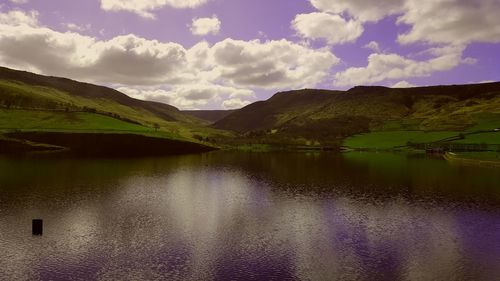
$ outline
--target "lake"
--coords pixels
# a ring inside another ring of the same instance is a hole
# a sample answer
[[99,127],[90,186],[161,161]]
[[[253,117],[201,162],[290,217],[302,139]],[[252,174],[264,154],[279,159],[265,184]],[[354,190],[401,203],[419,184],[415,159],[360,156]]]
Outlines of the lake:
[[[131,159],[78,159],[41,156],[13,157],[0,157],[0,280],[500,280],[500,170],[495,168],[453,165],[440,158],[417,154],[370,153],[253,153],[220,151],[211,153],[163,158]],[[44,218],[44,236],[31,236],[31,219]]]

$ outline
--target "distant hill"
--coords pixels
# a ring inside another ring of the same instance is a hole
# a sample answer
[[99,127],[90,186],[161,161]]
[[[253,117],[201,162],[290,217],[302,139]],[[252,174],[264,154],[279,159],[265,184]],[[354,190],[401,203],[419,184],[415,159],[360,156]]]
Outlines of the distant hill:
[[210,123],[214,123],[224,118],[232,113],[236,111],[237,110],[184,110],[183,113],[193,116],[202,120],[204,120]]
[[301,138],[326,142],[334,142],[356,134],[375,131],[392,130],[437,131],[462,131],[479,124],[484,120],[500,120],[500,82],[495,83],[425,87],[398,89],[362,86],[343,91],[313,90],[309,89],[278,93],[268,100],[255,103],[238,110],[215,123],[213,127],[220,129],[237,131],[248,136],[266,136],[273,139],[286,138],[291,139]]

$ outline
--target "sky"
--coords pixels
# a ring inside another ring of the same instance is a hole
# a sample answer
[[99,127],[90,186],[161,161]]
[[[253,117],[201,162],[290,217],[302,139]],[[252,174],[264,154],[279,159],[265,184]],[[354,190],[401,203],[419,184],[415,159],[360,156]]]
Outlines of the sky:
[[135,98],[164,102],[182,109],[234,109],[271,96],[277,92],[305,88],[315,88],[344,90],[359,85],[378,85],[396,87],[476,83],[500,80],[500,0],[209,0],[0,0],[0,65],[47,75],[60,76],[111,87]]

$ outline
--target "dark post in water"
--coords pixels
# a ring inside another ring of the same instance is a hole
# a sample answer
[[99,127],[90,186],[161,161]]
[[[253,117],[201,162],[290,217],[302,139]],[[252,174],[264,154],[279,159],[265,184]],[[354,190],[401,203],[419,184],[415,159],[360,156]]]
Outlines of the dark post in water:
[[33,219],[32,222],[32,234],[38,236],[44,235],[43,234],[43,220],[41,219]]

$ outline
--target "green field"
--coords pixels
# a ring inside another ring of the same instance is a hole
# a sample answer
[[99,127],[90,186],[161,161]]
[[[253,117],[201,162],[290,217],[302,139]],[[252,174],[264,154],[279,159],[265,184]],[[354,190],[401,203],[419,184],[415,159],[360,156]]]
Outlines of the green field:
[[[195,141],[195,134],[205,137],[217,135],[232,136],[230,132],[214,129],[206,126],[204,122],[181,112],[174,108],[167,105],[152,105],[153,109],[160,113],[155,113],[135,105],[127,105],[104,97],[108,94],[112,95],[117,93],[108,93],[111,89],[101,87],[96,89],[103,91],[103,97],[93,98],[73,94],[52,88],[27,84],[17,81],[4,80],[0,79],[0,123],[0,127],[4,129],[45,130],[92,130],[97,131],[106,130],[136,132],[145,132],[149,135],[153,134],[165,137]],[[142,126],[119,120],[120,119],[129,119],[144,125]],[[160,128],[158,134],[153,130],[154,124],[158,124]],[[101,114],[86,113],[85,110],[91,110]],[[106,116],[107,115],[116,115],[119,119]],[[178,119],[170,120],[166,117]]]
[[96,132],[113,133],[129,133],[166,138],[179,139],[179,137],[164,131],[156,131],[155,129],[123,121],[107,116],[98,114],[82,112],[37,111],[31,110],[12,110],[0,109],[0,132],[23,131],[65,132],[92,133]]
[[[183,126],[175,122],[169,122],[142,109],[134,108],[106,99],[91,99],[74,95],[51,88],[23,84],[22,82],[0,80],[0,88],[4,91],[1,98],[5,100],[10,99],[15,100],[17,104],[13,104],[10,109],[22,108],[41,109],[39,114],[32,110],[11,110],[3,109],[1,115],[4,120],[0,121],[0,126],[4,128],[27,129],[83,129],[108,130],[110,129],[140,131],[146,128],[141,126],[137,127],[130,123],[124,122],[117,119],[96,114],[74,113],[61,114],[56,112],[44,111],[51,108],[62,110],[67,108],[71,111],[77,111],[84,107],[94,109],[100,112],[116,114],[122,117],[139,122],[151,127],[156,123],[160,125],[163,130],[173,132],[169,135],[177,135],[189,138],[190,133],[187,127],[192,125]],[[105,123],[103,125],[99,124],[99,120]],[[6,119],[4,117],[6,113],[8,115]],[[24,118],[22,114],[28,114]]]
[[[344,146],[355,149],[392,149],[405,147],[409,142],[416,143],[431,143],[440,141],[461,144],[496,144],[500,145],[500,132],[493,132],[494,129],[500,128],[500,115],[495,113],[475,114],[471,115],[470,126],[462,131],[427,131],[418,130],[419,120],[409,120],[389,121],[370,133],[354,135],[346,139],[343,144]],[[464,138],[458,139],[461,134]]]
[[20,110],[12,110],[0,109],[0,129],[5,130],[11,129],[26,130],[109,130],[132,131],[144,132],[145,131],[152,131],[153,129],[135,124],[126,122],[110,117],[98,114],[82,112],[68,112],[46,111]]
[[500,132],[489,132],[487,133],[471,134],[465,135],[465,139],[461,140],[454,141],[454,143],[469,144],[495,144],[500,145]]
[[363,148],[364,149],[392,149],[406,146],[408,142],[419,143],[426,143],[439,141],[451,137],[457,136],[460,132],[435,132],[413,131],[385,131],[381,132],[372,132],[372,133],[356,135],[349,138],[344,141],[343,145],[350,148],[357,149]]
[[495,129],[500,128],[500,114],[478,114],[474,119],[474,125],[466,130],[466,132],[488,131],[494,130]]

